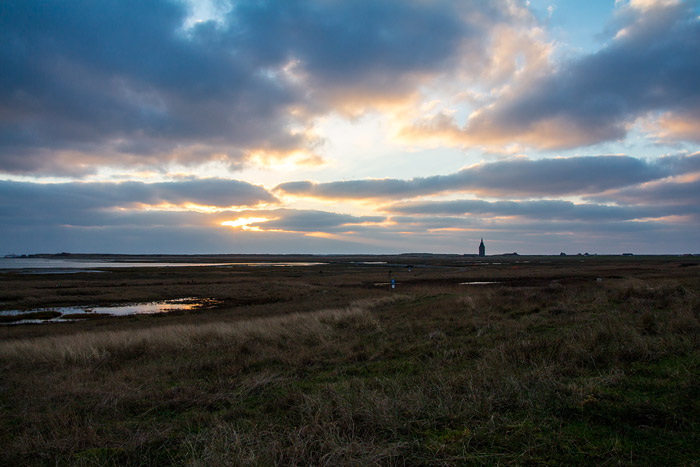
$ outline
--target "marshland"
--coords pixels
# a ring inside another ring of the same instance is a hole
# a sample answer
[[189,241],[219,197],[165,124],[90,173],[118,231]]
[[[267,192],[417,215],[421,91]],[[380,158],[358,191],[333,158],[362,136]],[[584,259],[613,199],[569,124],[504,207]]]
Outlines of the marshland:
[[[552,464],[693,465],[700,459],[700,257],[471,257],[452,255],[405,255],[374,257],[207,257],[162,259],[197,262],[196,266],[96,268],[97,272],[40,274],[36,271],[6,270],[0,273],[0,310],[36,313],[62,307],[103,307],[188,299],[206,304],[191,309],[123,316],[96,313],[92,318],[40,324],[5,324],[0,327],[0,465],[155,465],[453,465]],[[285,263],[251,267],[243,263]]]

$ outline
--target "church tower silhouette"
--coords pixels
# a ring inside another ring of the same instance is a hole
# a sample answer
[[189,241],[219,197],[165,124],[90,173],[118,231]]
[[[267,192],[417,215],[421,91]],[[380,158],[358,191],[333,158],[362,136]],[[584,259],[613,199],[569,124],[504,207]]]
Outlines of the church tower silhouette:
[[479,246],[479,255],[480,257],[484,257],[485,255],[485,246],[483,240],[483,238],[481,238],[481,242]]

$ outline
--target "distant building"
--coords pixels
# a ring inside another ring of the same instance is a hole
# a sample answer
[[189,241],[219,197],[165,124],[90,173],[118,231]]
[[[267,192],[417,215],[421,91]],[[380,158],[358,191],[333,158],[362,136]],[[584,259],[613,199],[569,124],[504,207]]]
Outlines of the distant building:
[[481,242],[479,246],[479,255],[480,257],[484,257],[485,255],[485,246],[483,240],[483,238],[481,238]]

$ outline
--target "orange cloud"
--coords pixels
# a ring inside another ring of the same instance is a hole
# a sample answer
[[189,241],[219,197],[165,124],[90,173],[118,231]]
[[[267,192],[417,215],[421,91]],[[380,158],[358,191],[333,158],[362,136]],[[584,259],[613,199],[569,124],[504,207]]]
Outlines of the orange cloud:
[[656,122],[656,132],[655,136],[660,140],[664,142],[671,142],[677,140],[682,140],[696,142],[700,143],[700,115],[693,115],[688,113],[684,114],[676,114],[668,112],[660,116]]
[[630,128],[631,124],[622,124],[617,126],[602,128],[585,128],[570,119],[560,116],[538,120],[517,128],[505,126],[498,123],[481,111],[473,113],[463,128],[459,126],[453,115],[443,113],[423,119],[405,127],[399,133],[400,138],[413,142],[429,141],[448,146],[457,147],[480,146],[502,152],[504,147],[512,147],[514,151],[522,150],[522,145],[550,150],[589,145],[594,141],[612,139],[617,135],[622,136]]

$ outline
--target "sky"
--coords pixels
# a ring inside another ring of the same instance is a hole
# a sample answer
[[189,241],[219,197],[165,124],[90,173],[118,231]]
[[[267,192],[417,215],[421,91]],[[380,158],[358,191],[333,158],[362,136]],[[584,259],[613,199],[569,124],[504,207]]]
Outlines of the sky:
[[520,254],[679,254],[700,252],[700,3],[690,0],[452,0],[100,0],[3,0],[0,4],[0,254],[63,253],[247,253],[388,254],[409,252],[475,254],[482,237],[488,254],[516,252]]

